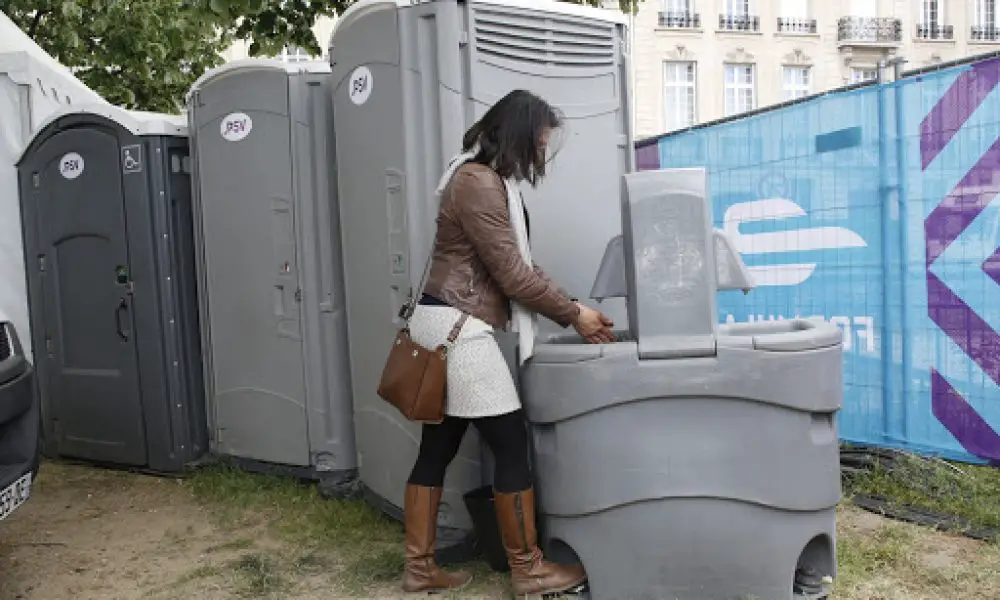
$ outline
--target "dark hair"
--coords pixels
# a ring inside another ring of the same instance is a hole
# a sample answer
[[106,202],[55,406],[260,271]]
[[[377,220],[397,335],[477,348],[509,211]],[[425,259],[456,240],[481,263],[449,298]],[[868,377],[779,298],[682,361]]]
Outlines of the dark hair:
[[553,107],[533,93],[523,90],[514,90],[501,99],[488,110],[483,117],[466,132],[463,139],[463,151],[469,152],[477,143],[481,147],[473,161],[492,167],[502,179],[512,177],[528,181],[533,187],[545,175],[546,163],[545,148],[541,146],[541,136],[546,128],[556,129],[562,126],[562,119]]

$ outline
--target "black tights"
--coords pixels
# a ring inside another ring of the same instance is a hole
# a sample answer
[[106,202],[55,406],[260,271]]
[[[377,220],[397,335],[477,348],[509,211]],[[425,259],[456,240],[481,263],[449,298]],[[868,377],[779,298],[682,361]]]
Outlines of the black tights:
[[522,491],[532,486],[528,458],[528,442],[523,412],[518,411],[500,416],[466,419],[448,416],[441,424],[423,426],[419,454],[407,483],[427,487],[442,487],[446,469],[457,454],[462,440],[470,422],[476,427],[493,453],[496,463],[494,488],[497,492],[510,493]]

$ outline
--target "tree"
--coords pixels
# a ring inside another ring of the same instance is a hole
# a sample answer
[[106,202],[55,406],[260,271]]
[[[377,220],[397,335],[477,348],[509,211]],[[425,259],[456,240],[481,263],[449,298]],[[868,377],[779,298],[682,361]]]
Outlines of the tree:
[[177,0],[0,0],[0,9],[51,55],[74,71],[76,76],[111,102],[129,108],[178,113],[185,93],[196,77],[222,61],[220,54],[231,42],[230,34],[199,12],[191,3]]
[[[315,55],[321,54],[321,50],[310,29],[318,17],[343,13],[356,0],[297,0],[290,2],[282,0],[203,0],[203,8],[225,22],[239,22],[233,34],[238,39],[251,39],[250,56],[275,54],[286,45],[296,45]],[[617,0],[623,12],[634,12],[641,0]],[[561,0],[566,2],[600,7],[608,4],[603,0]]]
[[[318,19],[343,13],[355,0],[0,0],[0,9],[47,52],[74,71],[77,77],[112,103],[128,108],[165,112],[180,112],[186,91],[199,76],[222,62],[221,54],[235,39],[250,40],[250,56],[274,56],[287,46],[297,46],[318,57],[323,52],[311,29]],[[619,0],[622,10],[633,11],[640,0]],[[602,0],[563,0],[571,3],[601,6],[607,4]]]
[[[638,5],[644,0],[618,0],[619,7],[622,12],[634,14],[638,9]],[[559,0],[565,2],[600,7],[606,6],[611,3],[602,0]]]
[[332,17],[345,11],[356,0],[198,0],[198,10],[234,38],[250,41],[249,54],[253,56],[274,56],[287,46],[297,46],[315,56],[322,55],[321,41],[317,41],[311,29],[320,17]]

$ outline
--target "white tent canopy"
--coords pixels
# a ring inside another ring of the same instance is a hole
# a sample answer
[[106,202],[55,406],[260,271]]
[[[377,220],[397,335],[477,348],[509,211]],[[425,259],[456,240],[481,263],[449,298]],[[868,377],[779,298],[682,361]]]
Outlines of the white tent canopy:
[[73,105],[82,104],[106,103],[104,99],[77,79],[72,72],[46,53],[5,16],[0,12],[0,319],[12,321],[30,357],[30,338],[17,180],[16,161],[38,127],[54,113]]

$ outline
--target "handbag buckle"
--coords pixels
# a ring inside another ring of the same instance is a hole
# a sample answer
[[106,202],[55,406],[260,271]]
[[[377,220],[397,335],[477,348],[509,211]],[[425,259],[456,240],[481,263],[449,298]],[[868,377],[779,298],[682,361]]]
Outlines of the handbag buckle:
[[409,316],[412,315],[412,308],[414,304],[412,298],[407,300],[401,307],[398,313],[398,318],[404,320],[408,320]]

